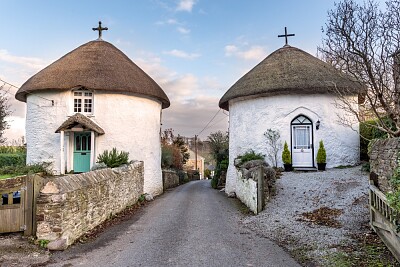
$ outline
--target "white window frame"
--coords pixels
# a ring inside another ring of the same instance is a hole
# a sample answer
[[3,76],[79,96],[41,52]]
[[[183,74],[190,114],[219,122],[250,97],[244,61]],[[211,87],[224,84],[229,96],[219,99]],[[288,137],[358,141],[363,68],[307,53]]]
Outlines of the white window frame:
[[76,113],[89,114],[87,115],[93,114],[94,110],[94,94],[92,91],[85,89],[81,88],[72,91],[72,99],[73,97],[72,104],[72,110],[74,114]]

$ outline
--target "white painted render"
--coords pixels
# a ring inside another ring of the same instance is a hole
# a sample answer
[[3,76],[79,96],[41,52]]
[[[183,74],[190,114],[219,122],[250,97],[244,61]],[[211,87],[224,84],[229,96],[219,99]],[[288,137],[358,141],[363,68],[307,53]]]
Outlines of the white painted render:
[[[359,146],[358,123],[354,117],[335,106],[335,95],[326,95],[318,94],[316,95],[285,95],[266,97],[250,98],[252,99],[240,98],[234,99],[229,101],[229,165],[227,173],[226,186],[226,193],[235,192],[237,173],[233,164],[238,155],[244,154],[248,150],[253,149],[257,154],[258,152],[268,156],[266,138],[263,133],[268,129],[279,130],[282,144],[287,141],[290,150],[291,144],[291,121],[299,115],[305,115],[312,121],[313,125],[314,161],[316,167],[316,157],[318,149],[319,141],[323,139],[327,155],[327,168],[330,168],[341,165],[353,165],[359,162]],[[344,116],[353,122],[352,128],[342,125],[339,121],[339,116]],[[278,166],[282,166],[281,151],[278,154]],[[315,121],[320,120],[320,126],[319,130],[315,130]],[[354,96],[349,98],[355,100],[358,99]],[[267,162],[272,163],[266,156]]]
[[[160,136],[161,102],[153,99],[126,93],[108,93],[104,91],[94,91],[94,110],[92,115],[85,114],[95,122],[105,131],[104,135],[97,136],[91,151],[95,155],[94,159],[105,150],[110,150],[114,147],[120,150],[129,152],[129,160],[135,160],[144,161],[144,191],[155,195],[162,194],[161,151]],[[47,90],[42,92],[36,92],[27,96],[26,132],[27,150],[27,163],[52,162],[55,174],[61,174],[61,148],[63,151],[67,171],[72,170],[73,150],[73,135],[66,130],[63,147],[60,143],[60,133],[55,133],[56,129],[73,114],[73,96],[71,91],[55,91]],[[52,104],[50,100],[54,100],[54,107]]]

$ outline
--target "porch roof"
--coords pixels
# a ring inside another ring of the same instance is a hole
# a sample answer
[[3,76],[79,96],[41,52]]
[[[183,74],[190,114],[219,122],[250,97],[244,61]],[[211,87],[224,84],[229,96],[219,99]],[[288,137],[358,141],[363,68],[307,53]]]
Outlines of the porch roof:
[[91,119],[80,113],[77,113],[70,117],[63,123],[61,125],[55,132],[60,134],[60,131],[63,131],[71,129],[75,126],[80,124],[81,125],[85,127],[86,129],[91,130],[99,134],[100,135],[105,134],[104,130],[93,121]]

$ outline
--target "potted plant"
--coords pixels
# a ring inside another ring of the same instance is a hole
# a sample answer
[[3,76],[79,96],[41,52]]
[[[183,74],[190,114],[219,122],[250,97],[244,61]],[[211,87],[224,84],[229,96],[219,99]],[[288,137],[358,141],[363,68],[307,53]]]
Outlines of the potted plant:
[[282,154],[282,160],[284,164],[284,167],[285,171],[291,171],[292,169],[292,163],[291,156],[290,152],[288,148],[287,142],[285,140],[284,147]]
[[318,170],[320,170],[324,171],[326,166],[326,151],[324,147],[324,145],[322,139],[319,143],[319,148],[317,154],[317,160]]

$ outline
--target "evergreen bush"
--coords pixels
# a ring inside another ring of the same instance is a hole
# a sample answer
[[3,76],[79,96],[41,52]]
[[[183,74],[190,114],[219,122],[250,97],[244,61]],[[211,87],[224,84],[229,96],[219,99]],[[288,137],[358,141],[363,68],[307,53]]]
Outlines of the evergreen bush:
[[251,149],[244,154],[237,157],[241,160],[241,163],[244,163],[253,160],[264,160],[264,158],[265,156],[260,153],[256,153]]
[[282,160],[284,164],[292,164],[290,151],[289,151],[287,142],[285,140],[284,147],[282,154]]
[[326,163],[326,151],[324,147],[324,146],[322,139],[319,143],[319,148],[317,154],[317,163]]
[[107,149],[101,154],[99,155],[97,159],[97,163],[103,163],[107,165],[107,167],[112,168],[118,167],[124,164],[128,164],[129,162],[129,152],[122,151],[118,152],[116,148],[113,148],[110,153]]

